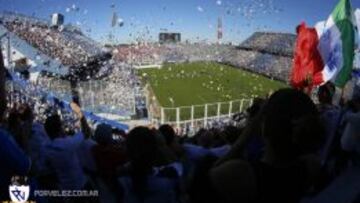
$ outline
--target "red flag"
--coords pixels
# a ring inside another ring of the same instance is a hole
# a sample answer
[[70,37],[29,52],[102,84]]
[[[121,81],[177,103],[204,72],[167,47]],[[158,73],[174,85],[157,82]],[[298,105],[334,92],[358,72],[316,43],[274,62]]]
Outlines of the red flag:
[[307,89],[311,90],[314,86],[322,84],[323,80],[321,72],[324,68],[324,64],[318,49],[319,40],[316,29],[307,27],[305,23],[301,23],[297,28],[298,36],[296,42],[296,46],[293,63],[293,67],[290,80],[291,84],[294,88],[301,89]]

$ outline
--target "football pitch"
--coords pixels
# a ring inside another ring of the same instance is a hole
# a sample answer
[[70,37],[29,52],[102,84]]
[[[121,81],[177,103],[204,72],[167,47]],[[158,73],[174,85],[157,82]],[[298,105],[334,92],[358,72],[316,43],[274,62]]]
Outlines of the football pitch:
[[[159,103],[162,107],[180,107],[205,104],[210,103],[226,102],[236,100],[267,96],[268,93],[287,86],[285,83],[273,80],[263,76],[255,74],[250,72],[214,62],[194,62],[192,63],[164,64],[162,68],[153,68],[141,69],[138,73],[144,81],[149,83]],[[181,112],[181,120],[189,118],[189,110]],[[199,109],[196,113],[195,117],[200,118],[204,116],[204,110]],[[168,117],[173,117],[169,120],[174,120],[175,111],[166,113]],[[213,105],[210,110],[212,114],[216,114],[217,108]],[[220,113],[224,114],[230,111],[223,107]],[[234,113],[238,107],[234,107]]]

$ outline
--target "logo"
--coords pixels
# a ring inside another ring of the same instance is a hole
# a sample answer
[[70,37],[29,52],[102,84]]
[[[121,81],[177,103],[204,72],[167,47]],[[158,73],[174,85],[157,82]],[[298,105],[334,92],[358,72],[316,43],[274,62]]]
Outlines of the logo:
[[12,178],[12,183],[9,187],[9,193],[11,201],[17,203],[24,203],[29,199],[30,189],[29,185],[26,184],[27,180],[27,178],[21,178],[17,176],[16,176]]

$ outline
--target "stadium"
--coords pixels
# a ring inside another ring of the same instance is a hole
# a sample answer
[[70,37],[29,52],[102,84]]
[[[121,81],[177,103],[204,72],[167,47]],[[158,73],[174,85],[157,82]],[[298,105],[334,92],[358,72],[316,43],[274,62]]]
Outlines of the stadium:
[[[0,0],[0,18],[0,163],[0,202],[131,203],[226,203],[234,202],[255,203],[273,202],[286,203],[360,203],[360,65],[360,9],[354,10],[351,3],[360,7],[360,2],[348,0],[329,0],[325,3],[310,0],[278,2],[267,0],[239,1],[235,0],[189,1],[144,0],[113,2],[109,0],[75,1],[57,1],[35,0],[24,7],[25,0]],[[327,16],[329,20],[318,22],[312,27],[305,23],[324,20]],[[338,1],[332,13],[329,8]]]
[[[141,42],[137,44],[103,48],[94,41],[82,34],[81,30],[69,26],[60,28],[52,27],[50,23],[39,19],[5,12],[1,17],[2,25],[1,32],[7,34],[12,53],[10,61],[14,63],[24,58],[31,64],[29,70],[32,75],[38,76],[33,82],[52,92],[61,100],[70,101],[73,96],[68,94],[73,90],[72,85],[76,82],[77,92],[85,109],[94,114],[116,119],[123,122],[130,122],[137,119],[145,119],[149,122],[157,125],[169,122],[178,127],[183,128],[187,126],[201,128],[217,120],[230,119],[234,115],[244,110],[251,105],[253,98],[265,96],[286,85],[291,65],[295,39],[295,35],[279,33],[255,33],[238,46],[200,43],[193,44],[187,43],[151,43]],[[193,90],[198,97],[192,100],[186,95]],[[38,31],[44,33],[43,37],[30,34]],[[67,43],[61,44],[66,39]]]

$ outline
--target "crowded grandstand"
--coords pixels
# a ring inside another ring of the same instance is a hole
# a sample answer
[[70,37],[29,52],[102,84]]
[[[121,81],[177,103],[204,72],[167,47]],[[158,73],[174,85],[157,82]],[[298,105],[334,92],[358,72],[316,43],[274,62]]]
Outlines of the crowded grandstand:
[[[175,43],[166,44],[141,42],[137,44],[123,45],[118,46],[113,49],[102,47],[94,41],[82,34],[81,30],[75,29],[71,26],[59,25],[53,26],[48,22],[38,19],[12,13],[3,13],[1,17],[1,21],[7,30],[35,48],[39,52],[49,56],[50,60],[58,61],[64,66],[69,67],[69,72],[59,80],[58,77],[49,77],[52,73],[51,69],[40,75],[36,82],[45,88],[52,91],[60,98],[69,100],[73,81],[77,81],[78,92],[84,103],[84,108],[96,113],[108,113],[120,115],[121,118],[130,118],[136,114],[138,108],[136,104],[145,102],[137,101],[135,96],[143,93],[142,89],[147,84],[142,84],[135,70],[137,67],[150,66],[161,66],[165,63],[216,62],[264,75],[270,78],[287,82],[291,64],[291,53],[289,49],[293,48],[294,39],[293,35],[277,33],[256,33],[239,46],[202,43]],[[47,64],[37,64],[38,68]],[[147,94],[139,97],[144,99]],[[36,35],[41,32],[44,36]]]
[[[144,40],[123,44],[101,44],[88,36],[77,26],[63,23],[63,14],[54,13],[51,21],[12,12],[2,12],[0,16],[0,106],[0,202],[19,202],[150,203],[231,203],[235,202],[256,203],[272,202],[287,203],[360,203],[360,136],[360,83],[359,64],[355,63],[349,83],[351,87],[340,90],[334,81],[329,80],[316,87],[311,86],[312,79],[308,73],[303,83],[310,86],[303,89],[292,87],[294,59],[298,55],[299,34],[264,31],[255,32],[238,44],[220,42],[223,37],[222,18],[218,18],[217,42],[181,41],[180,33],[174,32],[177,40],[149,41]],[[113,12],[112,27],[125,24]],[[254,0],[255,4],[261,8],[272,5],[263,0]],[[67,12],[81,10],[74,4]],[[355,60],[360,60],[360,51],[357,47]],[[221,6],[225,1],[216,1],[216,6]],[[203,7],[197,6],[199,12],[206,11]],[[360,9],[357,14],[360,26]],[[226,10],[227,15],[231,15],[233,11]],[[113,3],[109,9],[116,10]]]

